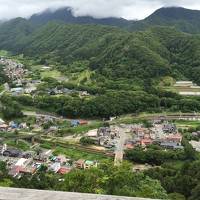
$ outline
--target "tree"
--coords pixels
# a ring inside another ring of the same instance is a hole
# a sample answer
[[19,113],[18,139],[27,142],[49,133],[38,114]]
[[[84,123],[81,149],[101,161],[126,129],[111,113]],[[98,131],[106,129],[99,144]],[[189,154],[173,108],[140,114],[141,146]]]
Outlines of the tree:
[[80,139],[80,143],[83,145],[91,145],[95,143],[95,141],[89,137],[83,137]]
[[200,184],[199,184],[192,190],[191,194],[192,194],[190,198],[188,199],[191,200],[200,200]]
[[196,159],[196,152],[194,148],[193,149],[192,145],[188,142],[189,141],[184,138],[182,141],[182,143],[184,147],[185,154],[187,159],[194,160]]

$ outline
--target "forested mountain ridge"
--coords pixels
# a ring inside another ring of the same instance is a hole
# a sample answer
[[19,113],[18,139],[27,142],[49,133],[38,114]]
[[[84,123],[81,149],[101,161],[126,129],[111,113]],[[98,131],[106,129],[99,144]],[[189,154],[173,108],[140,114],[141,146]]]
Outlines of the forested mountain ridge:
[[[63,65],[69,65],[79,61],[88,61],[90,69],[99,71],[104,76],[112,79],[125,78],[135,78],[143,80],[147,78],[155,78],[164,76],[185,77],[191,78],[194,70],[198,72],[200,61],[199,55],[200,41],[198,36],[189,35],[179,32],[172,28],[155,27],[143,32],[130,32],[108,26],[92,25],[69,25],[52,22],[33,31],[26,20],[19,19],[18,24],[24,27],[13,31],[13,27],[8,24],[3,25],[4,28],[0,29],[0,48],[12,51],[16,53],[22,53],[28,56],[40,58],[44,60],[59,62]],[[194,75],[194,80],[199,82],[199,79]]]
[[170,26],[174,27],[178,30],[188,33],[200,33],[200,11],[198,10],[193,10],[187,9],[180,7],[167,7],[165,8],[161,8],[157,10],[152,14],[143,20],[140,20],[136,22],[132,22],[130,26],[129,25],[129,30],[143,30],[152,26]]
[[135,20],[128,20],[121,18],[109,17],[111,18],[96,18],[89,16],[81,16],[77,17],[73,15],[73,12],[71,8],[61,8],[55,11],[47,10],[43,12],[34,15],[30,17],[29,21],[35,25],[43,25],[51,21],[58,21],[63,22],[69,24],[97,24],[104,25],[115,26],[126,29],[132,31],[144,30],[152,26],[170,26],[174,27],[178,30],[189,33],[200,33],[200,11],[187,9],[180,7],[165,7],[157,10],[152,14],[143,20],[133,21]]
[[73,13],[72,8],[67,7],[65,8],[61,8],[55,11],[52,11],[48,9],[43,12],[36,14],[32,15],[29,20],[32,23],[36,25],[43,25],[51,21],[58,21],[63,22],[69,24],[95,24],[106,25],[122,27],[126,27],[131,22],[127,20],[122,18],[108,17],[110,18],[96,18],[89,16],[83,16],[77,17],[73,15]]
[[[4,49],[12,52],[16,54],[23,54],[36,60],[40,63],[59,64],[61,72],[88,70],[99,73],[93,73],[92,79],[96,82],[107,84],[107,80],[129,82],[130,79],[136,87],[144,88],[145,81],[147,85],[163,77],[168,76],[178,79],[188,79],[200,84],[199,74],[200,62],[200,37],[197,35],[187,34],[179,31],[174,27],[153,26],[143,31],[131,32],[127,30],[111,26],[107,26],[91,24],[68,24],[61,22],[51,21],[39,26],[30,21],[34,19],[34,16],[28,20],[21,18],[17,18],[2,24],[0,27],[0,49]],[[182,8],[162,8],[146,19],[152,23],[159,18],[182,19],[189,19],[194,20],[199,11],[192,11],[187,10]],[[47,18],[51,16],[48,11]],[[58,10],[63,14],[64,10]],[[174,15],[169,14],[171,11]],[[180,11],[175,13],[177,9]],[[191,11],[193,15],[190,15]]]
[[139,32],[129,32],[122,29],[107,26],[95,25],[72,25],[61,23],[51,22],[38,28],[34,28],[27,20],[21,19],[16,19],[2,25],[0,31],[0,48],[11,51],[17,54],[23,53],[24,55],[51,63],[59,63],[63,66],[61,70],[66,71],[78,62],[87,63],[86,68],[98,72],[97,79],[101,76],[112,80],[125,79],[135,79],[137,83],[143,84],[144,80],[160,78],[166,76],[171,76],[176,79],[185,77],[194,81],[200,83],[199,75],[200,57],[200,40],[199,36],[191,35],[180,32],[173,28],[157,27],[153,27],[145,31]]

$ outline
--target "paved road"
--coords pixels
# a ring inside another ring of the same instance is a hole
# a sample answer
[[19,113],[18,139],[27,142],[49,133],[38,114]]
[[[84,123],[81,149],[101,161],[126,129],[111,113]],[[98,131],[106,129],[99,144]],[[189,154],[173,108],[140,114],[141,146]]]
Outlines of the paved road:
[[127,138],[127,134],[124,129],[119,127],[119,129],[118,127],[119,131],[120,139],[119,139],[117,144],[116,146],[115,155],[114,164],[117,165],[121,164],[122,160],[123,162],[124,149],[124,145]]
[[44,117],[50,117],[54,119],[64,119],[61,117],[48,114],[42,114],[32,111],[23,111],[23,113],[25,116],[29,116]]
[[[46,114],[38,113],[34,111],[23,111],[23,114],[26,116],[42,117],[46,118],[44,117],[51,118],[57,120],[65,120],[72,121],[70,120],[75,120],[77,119],[65,118],[61,116],[57,116],[49,113],[50,114]],[[90,124],[94,121],[90,120],[87,120],[87,119],[85,120],[89,123],[87,124]],[[80,119],[78,120],[83,120],[83,121],[86,119]]]

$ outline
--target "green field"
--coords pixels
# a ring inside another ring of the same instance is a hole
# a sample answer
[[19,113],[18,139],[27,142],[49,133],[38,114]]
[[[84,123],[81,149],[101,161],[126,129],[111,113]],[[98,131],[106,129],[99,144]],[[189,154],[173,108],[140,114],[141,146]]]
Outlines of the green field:
[[20,149],[24,151],[26,151],[30,149],[30,145],[25,141],[23,140],[19,140],[17,144],[16,141],[11,139],[8,140],[6,140],[5,143],[9,146],[10,146]]
[[178,128],[195,128],[199,126],[200,126],[200,121],[192,121],[180,120],[176,120],[175,123]]
[[42,72],[41,73],[41,77],[44,78],[51,77],[56,79],[62,77],[61,74],[62,73],[56,70],[47,70]]
[[5,56],[5,57],[10,55],[9,52],[4,50],[0,50],[0,56]]
[[89,160],[96,160],[101,161],[99,160],[111,159],[107,157],[102,154],[103,155],[92,153],[84,152],[84,150],[80,150],[75,147],[74,148],[70,148],[56,147],[55,152],[54,150],[54,155],[64,154],[65,156],[70,158],[74,160],[82,159]]
[[75,134],[83,134],[89,131],[90,130],[98,128],[104,125],[103,124],[102,122],[98,122],[94,121],[96,122],[91,122],[90,124],[86,125],[80,125],[76,127],[72,127],[63,129],[61,130],[64,134],[66,133],[67,135],[72,134],[72,135]]
[[89,70],[85,70],[85,71],[78,73],[72,74],[70,79],[68,80],[71,82],[75,84],[79,84],[78,85],[82,83],[83,82],[89,84],[93,83],[91,81],[91,75],[95,72],[93,72]]

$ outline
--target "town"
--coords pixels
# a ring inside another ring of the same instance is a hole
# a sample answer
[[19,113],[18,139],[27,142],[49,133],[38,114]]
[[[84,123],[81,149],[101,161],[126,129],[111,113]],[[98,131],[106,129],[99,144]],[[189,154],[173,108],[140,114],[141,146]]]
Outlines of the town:
[[[5,74],[8,78],[11,83],[12,84],[5,83],[4,86],[4,92],[6,92],[14,96],[25,95],[32,95],[36,94],[40,91],[39,88],[43,83],[44,85],[44,81],[41,80],[41,76],[39,79],[35,79],[34,73],[26,68],[24,65],[17,61],[4,57],[0,57],[0,65],[4,65],[3,69]],[[56,95],[67,95],[71,94],[78,93],[80,97],[87,97],[91,95],[86,91],[80,91],[63,87],[61,88],[56,87],[52,88],[47,88],[45,89],[45,93],[49,95],[55,96]],[[41,67],[41,72],[47,72],[51,71],[51,68],[46,66]]]
[[[1,155],[0,160],[6,162],[10,175],[19,178],[24,174],[34,174],[44,166],[49,171],[56,173],[63,174],[69,173],[73,168],[82,169],[87,169],[98,166],[99,160],[86,160],[80,157],[77,161],[70,157],[68,157],[63,154],[55,155],[53,149],[39,148],[41,144],[37,141],[31,140],[31,146],[29,150],[25,151],[12,147],[5,143],[6,134],[13,133],[18,135],[15,138],[15,142],[21,138],[30,139],[29,136],[34,137],[40,135],[40,137],[48,135],[48,140],[53,134],[54,138],[57,130],[58,132],[59,127],[55,125],[58,120],[51,117],[46,118],[41,116],[36,118],[35,123],[27,125],[26,122],[18,124],[12,121],[7,124],[6,122],[1,119],[0,130],[2,134],[1,141],[2,144],[1,149]],[[182,135],[177,131],[176,125],[162,119],[163,120],[156,120],[151,122],[151,126],[147,128],[142,124],[131,124],[109,125],[106,127],[100,127],[97,129],[93,129],[86,132],[83,136],[79,135],[74,138],[74,142],[79,143],[82,141],[87,141],[83,144],[89,145],[90,150],[100,147],[102,152],[112,157],[116,165],[120,164],[125,159],[124,154],[126,150],[133,149],[140,146],[144,151],[148,146],[153,144],[158,145],[165,151],[169,149],[174,150],[183,150],[182,141]],[[73,120],[69,121],[71,127],[83,126],[90,123],[86,121]],[[51,121],[52,126],[45,130],[42,125],[50,121]],[[65,119],[59,119],[63,121],[68,121]],[[37,128],[36,133],[33,128]],[[89,143],[87,143],[89,139]]]
[[[45,167],[46,172],[51,172],[63,175],[68,173],[74,169],[79,169],[86,170],[92,167],[97,167],[101,162],[96,155],[92,156],[93,159],[83,156],[74,157],[73,154],[67,155],[61,152],[56,153],[56,144],[68,147],[69,145],[79,147],[81,151],[94,152],[103,155],[104,159],[111,159],[116,166],[120,165],[126,158],[125,152],[139,147],[145,151],[150,145],[157,145],[164,151],[183,151],[184,149],[182,142],[183,137],[174,123],[163,117],[156,119],[151,119],[147,120],[148,127],[142,122],[125,124],[116,122],[117,117],[112,117],[107,120],[100,121],[84,119],[69,119],[48,113],[35,111],[28,111],[24,110],[22,119],[10,120],[12,121],[0,119],[1,149],[1,153],[0,160],[6,162],[9,173],[12,177],[20,178],[25,174],[29,174],[33,175]],[[16,97],[26,95],[32,97],[38,93],[43,83],[43,79],[34,79],[30,70],[26,69],[24,65],[11,59],[1,57],[0,62],[4,67],[4,71],[10,83],[5,83],[1,95],[7,94]],[[46,89],[45,94],[53,96],[58,95],[71,95],[78,92],[82,98],[87,98],[91,95],[85,91],[79,91],[67,88],[62,88],[52,87]],[[197,142],[191,141],[192,146],[198,151]],[[42,71],[50,70],[50,67],[43,66]],[[181,115],[178,119],[182,120]],[[142,170],[147,169],[143,166]],[[69,136],[66,132],[70,132]]]

